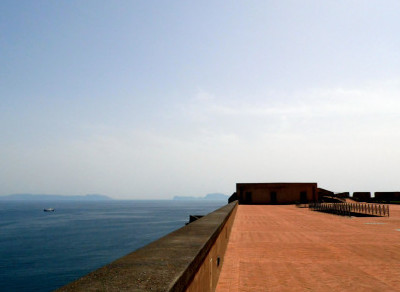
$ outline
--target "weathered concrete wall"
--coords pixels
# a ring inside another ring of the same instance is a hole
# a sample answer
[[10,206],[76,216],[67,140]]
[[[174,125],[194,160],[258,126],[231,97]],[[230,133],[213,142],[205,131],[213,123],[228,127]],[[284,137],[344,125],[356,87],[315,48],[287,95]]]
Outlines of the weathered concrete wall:
[[211,291],[203,288],[213,287],[217,280],[220,268],[214,269],[218,256],[222,262],[226,246],[223,245],[227,242],[236,209],[237,202],[233,202],[211,213],[206,216],[171,233],[166,236],[83,277],[59,289],[58,291],[184,291],[191,285],[190,291],[198,291],[199,283],[207,280],[207,274],[212,279],[203,286],[201,291]]
[[210,292],[215,290],[224,260],[225,252],[228,244],[229,238],[237,209],[235,208],[229,218],[225,225],[200,268],[196,274],[193,280],[186,291],[189,292]]
[[[238,183],[236,186],[236,191],[238,198],[240,204],[288,204],[303,201],[300,193],[305,193],[305,201],[315,201],[318,199],[317,188],[317,183]],[[277,199],[274,202],[273,196]]]

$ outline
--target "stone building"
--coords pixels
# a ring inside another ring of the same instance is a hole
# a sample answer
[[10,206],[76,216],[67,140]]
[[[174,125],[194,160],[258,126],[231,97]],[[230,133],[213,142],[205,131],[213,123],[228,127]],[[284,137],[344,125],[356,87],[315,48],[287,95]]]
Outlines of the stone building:
[[353,192],[353,199],[357,201],[366,202],[370,201],[371,197],[371,193],[369,192]]
[[375,197],[375,200],[380,201],[400,201],[400,192],[376,192],[374,193]]
[[317,183],[236,183],[236,193],[239,204],[283,204],[304,203],[316,201],[318,200],[318,196]]

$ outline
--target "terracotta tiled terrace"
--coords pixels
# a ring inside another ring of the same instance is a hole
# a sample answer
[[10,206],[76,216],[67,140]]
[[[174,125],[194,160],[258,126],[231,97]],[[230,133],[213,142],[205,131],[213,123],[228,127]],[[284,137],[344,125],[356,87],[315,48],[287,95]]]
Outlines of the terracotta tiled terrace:
[[400,205],[390,205],[391,217],[345,217],[312,211],[305,208],[297,208],[292,205],[281,206],[261,205],[239,205],[233,226],[216,292],[235,291],[400,291]]

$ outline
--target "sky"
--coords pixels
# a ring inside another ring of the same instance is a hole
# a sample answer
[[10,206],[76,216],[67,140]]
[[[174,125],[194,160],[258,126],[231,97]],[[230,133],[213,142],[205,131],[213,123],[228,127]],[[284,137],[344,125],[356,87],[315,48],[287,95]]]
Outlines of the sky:
[[334,191],[400,191],[400,0],[295,1],[101,1],[15,1],[1,0],[0,5],[0,194],[29,193],[75,195],[98,193],[121,199],[168,199],[175,195],[200,196],[215,192],[233,194],[237,182],[317,182],[319,186]]

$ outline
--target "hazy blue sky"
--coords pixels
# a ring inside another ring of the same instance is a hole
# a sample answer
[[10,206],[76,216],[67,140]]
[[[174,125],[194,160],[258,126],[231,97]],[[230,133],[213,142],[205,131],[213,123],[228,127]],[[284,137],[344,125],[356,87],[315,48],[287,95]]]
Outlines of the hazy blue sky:
[[204,195],[211,192],[233,193],[236,182],[318,182],[320,186],[335,191],[361,191],[400,190],[400,1],[319,1],[29,1],[1,0],[0,5],[0,194],[19,193],[47,193],[70,194],[102,193],[118,198],[169,198],[175,195]]

